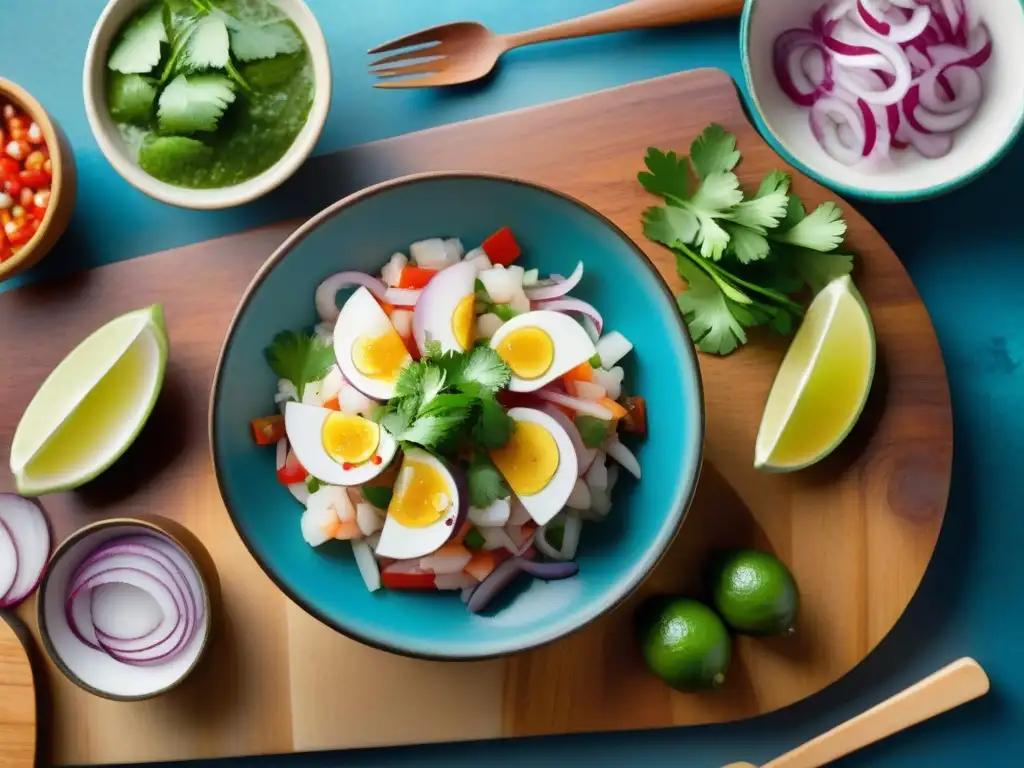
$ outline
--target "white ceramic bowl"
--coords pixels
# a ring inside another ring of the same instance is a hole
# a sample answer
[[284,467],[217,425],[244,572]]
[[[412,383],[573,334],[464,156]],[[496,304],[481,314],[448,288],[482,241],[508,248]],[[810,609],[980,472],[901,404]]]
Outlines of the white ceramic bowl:
[[[58,668],[76,685],[100,697],[120,701],[135,701],[151,698],[174,688],[188,676],[198,664],[209,642],[212,624],[211,581],[209,559],[196,539],[178,525],[158,518],[147,520],[117,518],[94,523],[73,533],[55,550],[39,588],[36,610],[41,639],[48,654]],[[70,629],[65,611],[68,586],[75,571],[85,558],[103,543],[115,538],[139,534],[161,536],[184,553],[194,569],[203,599],[203,617],[195,634],[179,655],[165,663],[148,666],[136,666],[122,663],[82,642]]]
[[322,131],[329,110],[332,88],[332,77],[327,44],[314,14],[302,0],[273,0],[296,25],[306,42],[314,72],[314,97],[307,121],[287,152],[271,167],[259,175],[234,186],[211,189],[193,189],[172,185],[152,177],[138,165],[109,114],[106,101],[106,72],[109,46],[121,28],[137,10],[152,0],[110,0],[96,24],[88,45],[83,75],[83,89],[86,112],[92,132],[106,158],[122,177],[142,192],[165,203],[193,209],[220,209],[240,205],[255,199],[274,189],[291,176],[311,153]]
[[868,170],[848,167],[828,156],[811,134],[807,108],[796,105],[781,90],[773,69],[774,40],[786,29],[808,27],[812,14],[825,0],[746,0],[741,23],[741,58],[754,119],[761,133],[789,162],[822,183],[848,195],[881,201],[900,202],[938,195],[968,182],[992,166],[1009,149],[1024,123],[1024,2],[1020,0],[968,0],[991,32],[994,53],[982,70],[985,92],[981,106],[972,120],[955,134],[953,149],[944,158],[928,159],[911,150],[893,152],[894,166],[885,170]]

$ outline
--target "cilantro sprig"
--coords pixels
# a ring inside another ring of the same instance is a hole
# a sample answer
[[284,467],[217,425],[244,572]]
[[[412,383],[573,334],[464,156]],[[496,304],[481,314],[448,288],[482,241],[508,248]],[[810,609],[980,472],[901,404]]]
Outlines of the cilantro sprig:
[[271,344],[264,351],[268,364],[278,377],[290,381],[295,387],[298,398],[301,402],[306,384],[323,379],[329,372],[335,361],[334,350],[327,342],[314,334],[306,334],[289,331],[282,331],[275,336]]
[[689,157],[649,147],[645,162],[647,169],[637,175],[646,190],[663,198],[666,204],[647,208],[642,216],[645,236],[670,248],[676,253],[678,271],[688,288],[676,298],[696,344],[705,353],[726,355],[747,342],[746,329],[765,325],[780,333],[790,333],[804,309],[793,297],[808,287],[814,293],[835,278],[852,271],[852,256],[838,252],[847,228],[840,209],[832,202],[823,203],[809,214],[790,188],[791,178],[781,170],[769,172],[753,196],[747,198],[734,171],[741,158],[734,137],[717,124],[709,125],[691,144]]
[[406,366],[396,382],[394,396],[376,411],[375,419],[398,440],[442,453],[456,453],[467,439],[486,448],[496,448],[505,444],[511,434],[513,422],[495,398],[495,394],[509,383],[511,372],[494,350],[485,346],[478,346],[467,352],[442,352],[439,345],[428,343],[425,357]]

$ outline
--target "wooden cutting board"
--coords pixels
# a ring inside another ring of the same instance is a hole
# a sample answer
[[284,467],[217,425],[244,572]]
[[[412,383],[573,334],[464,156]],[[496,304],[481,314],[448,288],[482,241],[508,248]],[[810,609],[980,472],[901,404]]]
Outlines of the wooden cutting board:
[[[748,717],[790,704],[827,686],[860,662],[891,629],[915,591],[935,547],[951,481],[952,425],[946,374],[929,317],[903,267],[875,230],[846,203],[850,248],[858,253],[856,280],[871,310],[877,331],[879,363],[872,397],[858,427],[837,453],[811,470],[787,476],[764,475],[752,469],[753,443],[763,404],[786,342],[761,336],[729,359],[700,356],[707,401],[707,461],[696,500],[673,549],[638,595],[693,588],[702,555],[710,546],[743,544],[772,549],[792,567],[804,595],[797,635],[786,639],[740,639],[725,690],[697,695],[674,693],[642,669],[628,627],[635,600],[570,638],[516,658],[476,663],[433,663],[402,658],[360,646],[316,622],[279,593],[249,555],[229,522],[212,473],[207,442],[207,401],[217,354],[237,301],[257,268],[294,227],[294,221],[96,269],[64,282],[22,288],[0,296],[0,445],[6,446],[33,391],[61,358],[94,328],[125,311],[159,301],[165,305],[172,352],[166,387],[149,425],[123,460],[87,489],[45,499],[59,537],[95,518],[151,512],[175,518],[199,534],[217,563],[224,593],[219,633],[205,660],[185,684],[157,701],[115,704],[81,692],[51,667],[53,756],[57,764],[147,761],[709,723]],[[739,136],[744,183],[755,185],[768,170],[785,166],[749,126],[727,74],[707,69],[662,78],[559,103],[426,131],[315,159],[276,199],[314,201],[318,207],[369,183],[417,170],[477,170],[511,174],[555,186],[604,212],[636,239],[675,290],[681,287],[668,252],[642,238],[639,214],[652,200],[634,179],[648,145],[683,151],[706,124],[715,120]],[[799,176],[793,186],[809,205],[835,196]],[[20,614],[33,623],[32,604]]]
[[0,768],[33,768],[36,760],[36,699],[33,672],[26,643],[31,641],[29,634],[17,619],[0,610]]

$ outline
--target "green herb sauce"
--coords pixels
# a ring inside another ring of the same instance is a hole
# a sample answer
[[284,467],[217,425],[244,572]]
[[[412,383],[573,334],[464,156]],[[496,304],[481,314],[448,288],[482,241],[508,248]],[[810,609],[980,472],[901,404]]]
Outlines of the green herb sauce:
[[[200,189],[219,188],[239,184],[267,170],[284,155],[306,123],[314,96],[314,75],[308,47],[295,25],[269,0],[165,0],[142,9],[124,28],[112,47],[107,89],[109,111],[127,145],[135,152],[140,166],[153,177],[177,186]],[[190,92],[184,101],[169,105],[168,87],[173,84],[178,89],[213,82],[215,96],[200,92],[193,103]],[[158,20],[151,14],[161,13],[165,35],[161,36]],[[151,67],[158,44],[160,61]],[[218,60],[224,66],[210,66],[210,59]],[[118,50],[118,42],[130,43]]]

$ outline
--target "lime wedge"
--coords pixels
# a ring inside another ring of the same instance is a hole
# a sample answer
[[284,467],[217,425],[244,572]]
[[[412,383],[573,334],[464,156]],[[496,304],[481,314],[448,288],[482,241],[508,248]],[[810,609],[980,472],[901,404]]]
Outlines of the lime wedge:
[[875,365],[875,337],[868,310],[848,275],[831,282],[814,298],[785,356],[768,397],[755,445],[755,468],[782,473],[804,468],[827,456],[848,434],[859,417],[871,386]]
[[21,418],[11,446],[10,466],[20,494],[35,496],[76,487],[94,478],[116,461],[133,442],[150,414],[162,386],[168,351],[168,343],[161,305],[154,306],[117,317],[92,334],[69,354],[46,379]]

